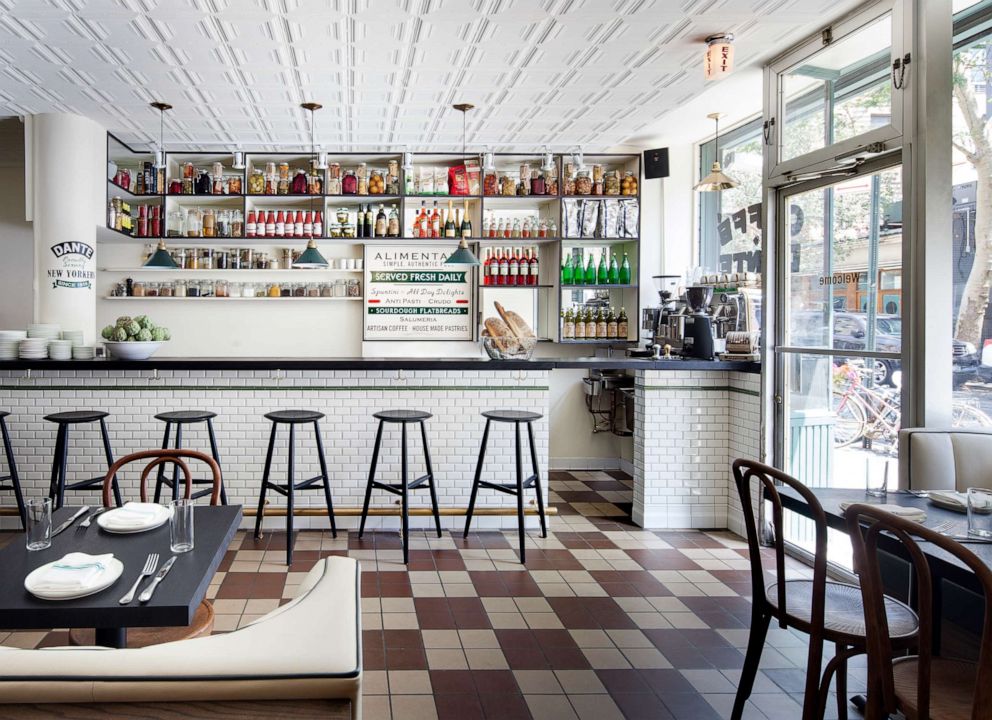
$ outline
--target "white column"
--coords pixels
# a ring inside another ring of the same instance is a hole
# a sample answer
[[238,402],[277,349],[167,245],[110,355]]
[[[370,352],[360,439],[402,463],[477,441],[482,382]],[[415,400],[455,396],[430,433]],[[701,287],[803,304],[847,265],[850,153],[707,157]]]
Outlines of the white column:
[[96,230],[98,224],[105,224],[106,168],[106,131],[88,118],[72,114],[44,113],[26,119],[26,165],[27,215],[33,222],[35,253],[35,318],[36,322],[57,323],[65,330],[82,330],[86,344],[94,344],[96,337]]

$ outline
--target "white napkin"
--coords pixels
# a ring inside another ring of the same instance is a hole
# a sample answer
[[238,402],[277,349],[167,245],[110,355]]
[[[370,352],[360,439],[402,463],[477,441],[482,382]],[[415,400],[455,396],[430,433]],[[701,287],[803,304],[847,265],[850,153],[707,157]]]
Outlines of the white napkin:
[[[922,522],[926,520],[926,513],[919,508],[903,506],[891,503],[879,504],[871,503],[870,507],[887,512],[896,516],[918,522]],[[851,501],[845,501],[840,503],[840,507],[843,513],[851,506],[859,503],[860,501],[853,500]]]
[[[968,493],[964,492],[950,491],[928,491],[931,499],[934,499],[947,505],[953,506],[962,512],[966,512],[968,508]],[[992,490],[988,490],[988,494],[981,495],[980,498],[975,498],[979,503],[983,497],[985,501],[984,505],[976,504],[975,511],[982,514],[986,514],[992,512],[992,501],[989,500],[992,495]]]
[[139,529],[150,525],[160,519],[165,508],[161,505],[154,503],[129,502],[120,508],[115,509],[104,514],[103,521],[106,526],[116,529]]
[[32,584],[32,591],[37,592],[66,592],[83,591],[96,585],[98,579],[107,568],[109,561],[113,559],[113,554],[91,555],[84,553],[69,553],[46,569]]

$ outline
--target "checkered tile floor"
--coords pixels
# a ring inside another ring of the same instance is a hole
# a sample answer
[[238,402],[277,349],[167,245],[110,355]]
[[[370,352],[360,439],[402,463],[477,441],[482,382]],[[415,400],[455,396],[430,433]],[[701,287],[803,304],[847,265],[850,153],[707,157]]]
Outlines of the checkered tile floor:
[[[526,569],[516,561],[516,532],[446,533],[443,539],[420,531],[411,542],[410,565],[403,566],[399,538],[396,532],[354,533],[300,533],[292,567],[284,566],[284,534],[272,532],[259,541],[239,532],[208,593],[217,613],[215,632],[232,631],[291,598],[305,573],[319,558],[337,554],[358,558],[362,564],[365,717],[371,720],[593,719],[704,720],[729,717],[748,636],[750,581],[745,543],[726,532],[649,532],[630,522],[631,479],[621,472],[551,472],[551,502],[559,510],[547,539],[529,534]],[[746,718],[794,720],[799,717],[806,662],[805,636],[772,628]],[[65,644],[66,632],[0,632],[0,644],[28,647]],[[865,667],[856,661],[848,685],[851,694],[865,690]],[[833,699],[827,717],[837,716]],[[805,573],[798,565],[789,573]]]

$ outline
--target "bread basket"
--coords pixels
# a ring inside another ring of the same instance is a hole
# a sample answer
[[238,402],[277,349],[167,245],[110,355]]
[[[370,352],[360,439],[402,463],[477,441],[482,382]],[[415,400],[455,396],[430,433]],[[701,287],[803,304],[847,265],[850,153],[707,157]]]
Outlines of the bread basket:
[[482,340],[485,351],[490,358],[496,360],[529,360],[532,356],[537,343],[537,338],[518,338],[514,336],[505,336],[495,337],[483,335]]

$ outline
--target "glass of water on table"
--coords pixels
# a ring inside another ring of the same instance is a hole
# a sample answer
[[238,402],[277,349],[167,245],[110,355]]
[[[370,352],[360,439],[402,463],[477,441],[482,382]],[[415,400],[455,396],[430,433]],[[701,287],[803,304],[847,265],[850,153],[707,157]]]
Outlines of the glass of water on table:
[[984,539],[992,539],[992,489],[971,487],[967,491],[967,507],[968,535]]
[[877,467],[873,467],[872,458],[870,455],[866,458],[865,471],[866,493],[867,496],[886,499],[889,471],[889,461],[885,459],[883,470],[879,473]]

